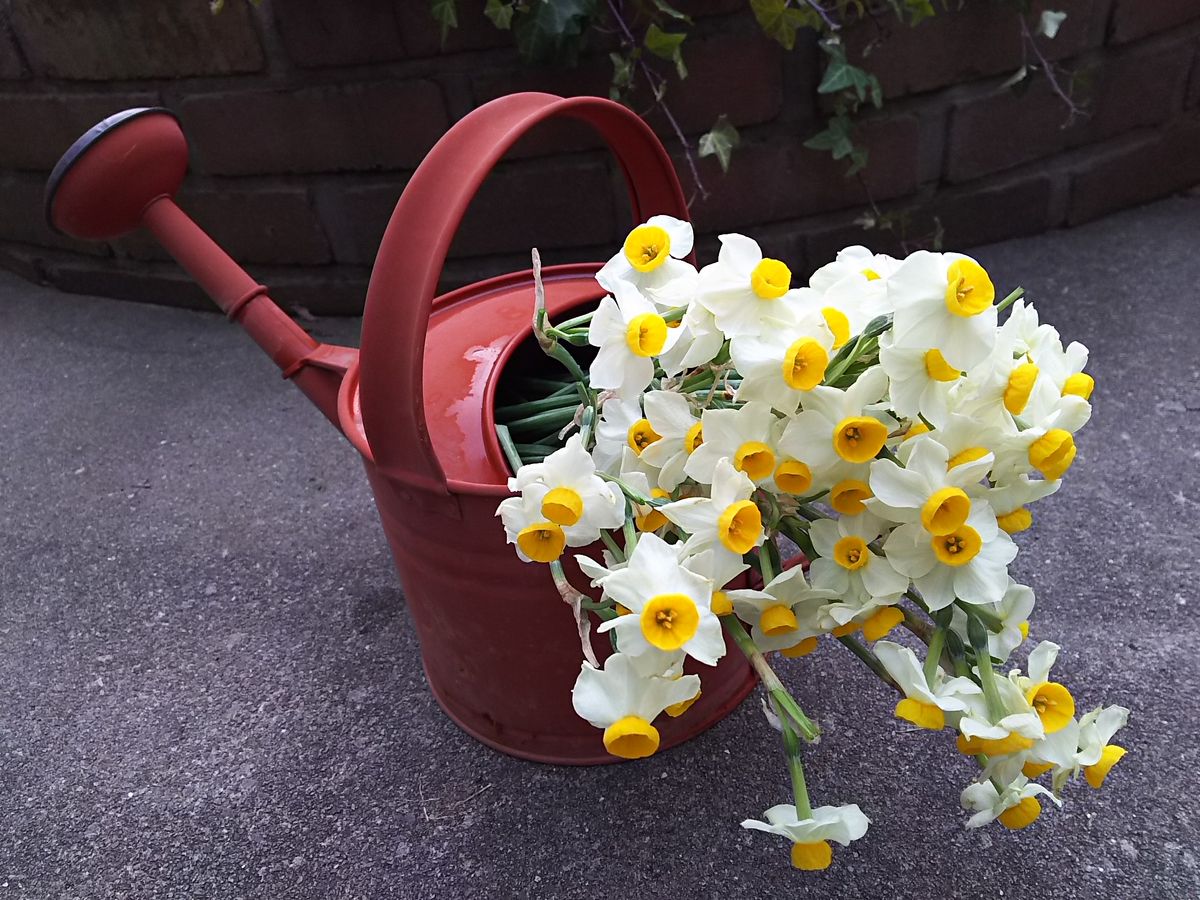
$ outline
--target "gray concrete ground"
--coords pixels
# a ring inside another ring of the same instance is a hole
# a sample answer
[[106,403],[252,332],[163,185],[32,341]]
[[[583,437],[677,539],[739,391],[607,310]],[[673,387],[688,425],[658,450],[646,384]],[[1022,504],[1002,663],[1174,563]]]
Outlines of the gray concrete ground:
[[[1092,347],[1096,413],[1063,491],[1040,505],[1014,569],[1041,597],[1033,635],[1065,644],[1058,671],[1085,707],[1118,701],[1134,711],[1122,741],[1131,751],[1099,793],[1078,782],[1065,805],[1023,832],[965,831],[956,793],[972,774],[944,737],[904,730],[890,715],[891,699],[840,648],[829,646],[787,672],[826,735],[808,759],[815,800],[859,803],[873,821],[870,833],[819,876],[792,872],[784,842],[738,829],[737,822],[788,796],[779,752],[753,701],[685,747],[636,764],[585,769],[554,768],[512,760],[472,741],[443,715],[427,693],[403,600],[356,455],[232,325],[211,315],[58,294],[0,274],[0,511],[0,896],[37,898],[810,897],[1182,898],[1200,896],[1197,619],[1200,566],[1199,197],[1173,199],[1081,228],[977,250],[1003,292],[1020,282],[1063,333]],[[318,337],[352,341],[358,322],[320,321]]]

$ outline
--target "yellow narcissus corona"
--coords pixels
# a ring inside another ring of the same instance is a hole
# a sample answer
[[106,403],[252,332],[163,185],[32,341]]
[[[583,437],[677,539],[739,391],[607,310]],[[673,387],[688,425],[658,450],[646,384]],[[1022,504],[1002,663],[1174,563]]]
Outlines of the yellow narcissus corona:
[[621,249],[597,273],[596,280],[606,291],[615,292],[620,284],[631,284],[651,300],[660,303],[663,292],[678,292],[681,283],[693,281],[698,277],[695,268],[684,260],[692,253],[693,231],[690,223],[665,215],[657,215],[632,230],[626,238]]
[[969,708],[964,698],[981,694],[981,688],[966,676],[946,679],[940,667],[936,671],[932,686],[927,680],[913,651],[892,642],[878,641],[872,649],[889,674],[906,696],[895,706],[895,715],[921,728],[929,730],[940,730],[946,725],[945,712],[962,712]]
[[589,375],[592,386],[626,393],[643,391],[654,377],[654,358],[670,348],[678,337],[677,330],[670,327],[651,301],[642,296],[635,286],[618,280],[614,286],[613,294],[604,298],[592,318],[588,333],[588,342],[599,349],[590,366]]
[[760,510],[750,498],[754,491],[754,485],[744,472],[738,471],[727,457],[716,464],[709,498],[687,498],[660,507],[660,511],[672,522],[690,535],[685,546],[685,553],[694,554],[710,548],[739,558],[762,544],[765,537]]

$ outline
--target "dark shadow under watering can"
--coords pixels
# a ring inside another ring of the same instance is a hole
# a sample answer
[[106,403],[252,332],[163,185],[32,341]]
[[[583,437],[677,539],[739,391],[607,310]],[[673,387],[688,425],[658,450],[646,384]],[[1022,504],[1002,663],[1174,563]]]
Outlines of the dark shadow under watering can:
[[[188,145],[175,117],[164,109],[133,109],[108,118],[79,139],[58,162],[46,190],[46,213],[51,226],[74,237],[104,241],[145,226],[232,320],[238,323],[360,452],[418,635],[428,683],[440,705],[467,732],[497,750],[536,761],[579,765],[619,761],[604,751],[599,732],[574,714],[570,692],[581,663],[574,623],[543,566],[519,561],[494,514],[511,474],[493,428],[497,381],[518,346],[529,337],[534,283],[530,270],[497,277],[434,297],[446,254],[469,203],[494,165],[527,130],[550,118],[569,117],[587,122],[605,138],[627,179],[635,224],[659,213],[687,219],[686,205],[671,161],[653,132],[632,111],[605,99],[524,93],[496,99],[461,119],[433,148],[404,188],[383,238],[368,287],[360,349],[318,343],[281,310],[259,285],[172,201],[188,169]],[[755,678],[738,650],[732,648],[715,669],[703,668],[703,695],[685,715],[658,723],[664,747],[686,740],[719,721],[751,691]],[[543,272],[549,313],[556,317],[603,296],[593,277],[598,263],[549,266]]]

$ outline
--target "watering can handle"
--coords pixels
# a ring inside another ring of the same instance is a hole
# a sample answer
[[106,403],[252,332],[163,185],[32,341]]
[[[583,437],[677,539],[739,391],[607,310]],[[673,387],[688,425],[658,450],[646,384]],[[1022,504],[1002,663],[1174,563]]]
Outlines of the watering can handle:
[[484,179],[508,149],[532,127],[550,118],[569,117],[587,122],[602,135],[618,160],[628,183],[635,224],[659,213],[687,219],[687,207],[673,164],[658,138],[640,117],[620,104],[597,97],[564,98],[544,93],[517,93],[482,105],[455,124],[437,143],[413,175],[396,206],[382,240],[368,288],[364,316],[360,358],[362,419],[376,466],[391,477],[417,488],[444,494],[450,492],[426,428],[423,393],[423,359],[428,321],[442,269],[452,240],[469,205]]

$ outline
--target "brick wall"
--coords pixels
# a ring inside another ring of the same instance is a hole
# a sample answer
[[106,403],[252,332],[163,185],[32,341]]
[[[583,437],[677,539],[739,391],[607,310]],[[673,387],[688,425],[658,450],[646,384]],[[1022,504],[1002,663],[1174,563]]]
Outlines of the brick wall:
[[[234,0],[215,18],[204,1],[0,0],[0,265],[69,290],[188,305],[205,303],[199,292],[151,240],[137,235],[106,245],[75,242],[50,232],[41,219],[42,187],[53,163],[77,136],[103,117],[130,106],[164,105],[178,112],[191,143],[192,167],[179,202],[288,307],[322,314],[358,311],[382,230],[409,174],[448,125],[488,98],[530,88],[565,94],[606,93],[611,67],[603,51],[570,70],[528,68],[517,60],[509,39],[460,2],[463,23],[442,48],[424,0],[268,0],[258,7]],[[843,178],[843,166],[801,145],[820,126],[819,51],[810,40],[788,54],[762,37],[742,0],[681,3],[698,14],[685,50],[691,78],[669,96],[677,119],[691,137],[708,130],[718,113],[727,113],[744,137],[728,176],[707,159],[699,166],[710,195],[692,205],[704,249],[721,230],[745,230],[802,273],[850,242],[895,249],[893,233],[863,230],[858,222],[870,199],[886,211],[910,211],[910,237],[942,225],[946,246],[957,248],[1084,221],[1200,183],[1200,3],[1183,0],[1053,0],[1069,17],[1044,52],[1067,67],[1087,69],[1093,115],[1065,129],[1062,103],[1041,83],[1018,98],[1000,87],[1023,59],[1012,13],[984,0],[911,29],[898,26],[869,56],[889,100],[861,128],[872,158],[863,180]],[[552,262],[602,257],[629,225],[615,167],[589,133],[574,125],[554,123],[524,141],[485,185],[458,237],[444,278],[447,285],[526,266],[532,244]],[[876,26],[860,24],[846,34],[854,53],[874,44]],[[665,123],[651,114],[686,182],[686,167]]]

